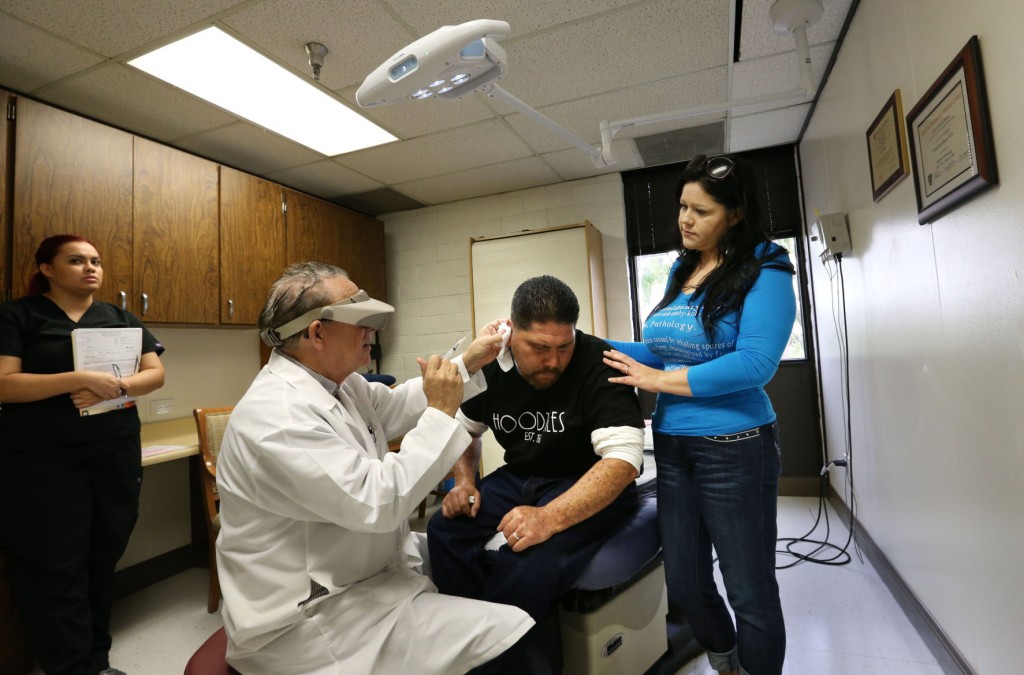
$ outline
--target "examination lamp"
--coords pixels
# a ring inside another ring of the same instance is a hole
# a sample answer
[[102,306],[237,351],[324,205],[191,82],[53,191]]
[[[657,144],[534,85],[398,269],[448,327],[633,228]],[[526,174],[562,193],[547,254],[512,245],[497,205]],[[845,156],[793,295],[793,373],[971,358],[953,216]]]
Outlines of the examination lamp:
[[327,320],[380,330],[385,327],[391,314],[395,311],[394,307],[388,304],[371,298],[365,290],[359,290],[356,294],[342,301],[326,306],[315,308],[292,320],[276,328],[266,328],[261,333],[261,338],[266,345],[274,347],[282,345],[286,339],[305,329],[315,320]]
[[601,151],[498,86],[495,81],[504,75],[507,67],[506,52],[495,40],[510,36],[511,30],[507,21],[479,19],[454,26],[444,26],[421,38],[396,53],[367,76],[356,93],[357,104],[366,108],[412,100],[425,100],[434,98],[457,99],[478,91],[503,101],[520,112],[532,118],[588,154],[598,166],[607,166]]
[[805,103],[815,95],[805,28],[822,16],[822,0],[775,0],[770,10],[771,25],[776,32],[790,32],[794,36],[802,86],[791,90],[748,97],[663,113],[614,121],[603,120],[600,125],[601,146],[595,147],[503,89],[495,81],[504,75],[507,68],[506,52],[496,41],[512,34],[506,21],[481,19],[454,26],[444,26],[410,44],[392,56],[366,77],[356,93],[357,104],[365,108],[402,102],[408,100],[457,99],[479,91],[500,100],[533,119],[586,153],[597,167],[605,167],[615,163],[611,144],[620,129],[774,102]]
[[367,77],[357,91],[356,98],[359,105],[365,108],[394,103],[409,99],[422,100],[434,97],[447,98],[459,98],[480,90],[505,73],[505,51],[494,39],[510,36],[510,25],[505,21],[475,20],[455,26],[444,26],[408,45],[382,64]]

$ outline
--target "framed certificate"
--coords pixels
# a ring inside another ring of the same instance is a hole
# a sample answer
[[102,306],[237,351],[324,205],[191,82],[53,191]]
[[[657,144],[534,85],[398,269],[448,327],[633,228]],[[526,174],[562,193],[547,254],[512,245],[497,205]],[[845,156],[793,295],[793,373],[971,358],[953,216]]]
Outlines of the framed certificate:
[[920,225],[931,222],[984,189],[998,183],[993,137],[990,123],[978,36],[973,36],[909,113],[907,120]]
[[873,200],[877,203],[909,174],[909,160],[907,150],[907,143],[900,90],[896,89],[881,110],[866,132]]

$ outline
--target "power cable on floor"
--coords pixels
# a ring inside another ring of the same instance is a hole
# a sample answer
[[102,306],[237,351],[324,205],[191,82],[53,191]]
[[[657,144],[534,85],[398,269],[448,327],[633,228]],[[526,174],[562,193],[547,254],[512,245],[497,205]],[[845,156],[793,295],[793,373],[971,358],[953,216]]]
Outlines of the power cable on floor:
[[[787,569],[805,562],[835,566],[848,564],[852,559],[848,551],[850,543],[854,540],[856,503],[853,482],[852,459],[852,432],[850,409],[849,344],[845,297],[845,282],[842,269],[842,254],[835,254],[835,271],[829,268],[827,256],[823,260],[829,273],[829,282],[833,300],[832,313],[838,341],[842,383],[841,390],[841,409],[843,414],[845,453],[839,458],[827,461],[821,470],[817,516],[811,528],[803,536],[778,538],[776,543],[784,545],[782,549],[776,548],[776,554],[795,558],[792,562],[776,566],[777,570]],[[828,475],[833,467],[845,468],[844,489],[849,512],[848,535],[846,541],[840,546],[830,543],[831,527],[826,500],[829,486]],[[824,520],[825,534],[824,539],[812,538]],[[804,553],[793,548],[805,544],[815,547],[810,551]],[[834,283],[838,276],[838,286]],[[836,312],[841,308],[841,315]]]

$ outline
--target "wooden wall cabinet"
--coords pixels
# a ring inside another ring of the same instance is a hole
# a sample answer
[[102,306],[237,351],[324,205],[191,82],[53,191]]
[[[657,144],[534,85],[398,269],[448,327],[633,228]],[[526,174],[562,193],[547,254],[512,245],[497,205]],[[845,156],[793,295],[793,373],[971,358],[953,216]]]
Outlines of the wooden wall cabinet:
[[129,134],[25,98],[18,98],[15,126],[14,186],[11,206],[13,210],[12,257],[12,298],[22,297],[29,278],[36,270],[34,255],[39,243],[48,236],[71,233],[84,236],[96,245],[103,260],[104,282],[96,298],[132,309],[133,289],[132,258],[133,240],[132,225],[133,137]]
[[219,316],[219,197],[218,164],[145,139],[135,137],[133,245],[136,294],[135,314],[146,322],[217,324]]
[[10,131],[11,123],[8,117],[7,113],[11,95],[6,90],[0,90],[0,303],[9,300],[11,288],[10,269],[8,262],[11,243],[10,238],[11,233],[8,206],[8,172]]
[[286,265],[285,226],[283,207],[283,188],[279,185],[228,167],[221,167],[220,202],[220,323],[227,325],[256,325],[271,285],[281,274]]
[[287,255],[288,264],[311,261],[331,263],[342,267],[356,284],[376,299],[386,301],[386,278],[383,222],[301,193],[286,189]]
[[16,102],[16,120],[0,119],[0,186],[8,186],[13,169],[13,191],[0,190],[0,281],[13,299],[22,296],[35,269],[34,252],[44,238],[57,234],[76,233],[94,242],[103,260],[104,284],[96,298],[127,308],[146,322],[209,325],[256,325],[270,286],[290,262],[317,260],[339,265],[374,298],[386,300],[383,224],[379,221],[245,173],[1,90],[0,103]]

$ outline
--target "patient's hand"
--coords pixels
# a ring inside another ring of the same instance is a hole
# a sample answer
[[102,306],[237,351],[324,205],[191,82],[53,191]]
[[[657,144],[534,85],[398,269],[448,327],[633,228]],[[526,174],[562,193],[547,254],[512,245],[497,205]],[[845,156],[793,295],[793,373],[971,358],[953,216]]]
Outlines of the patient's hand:
[[442,503],[442,515],[446,518],[452,519],[461,516],[468,516],[475,519],[480,507],[481,495],[474,485],[459,484],[454,487],[446,494]]
[[497,530],[502,531],[512,551],[519,552],[548,540],[559,531],[551,521],[543,507],[519,506],[509,511],[498,525]]

